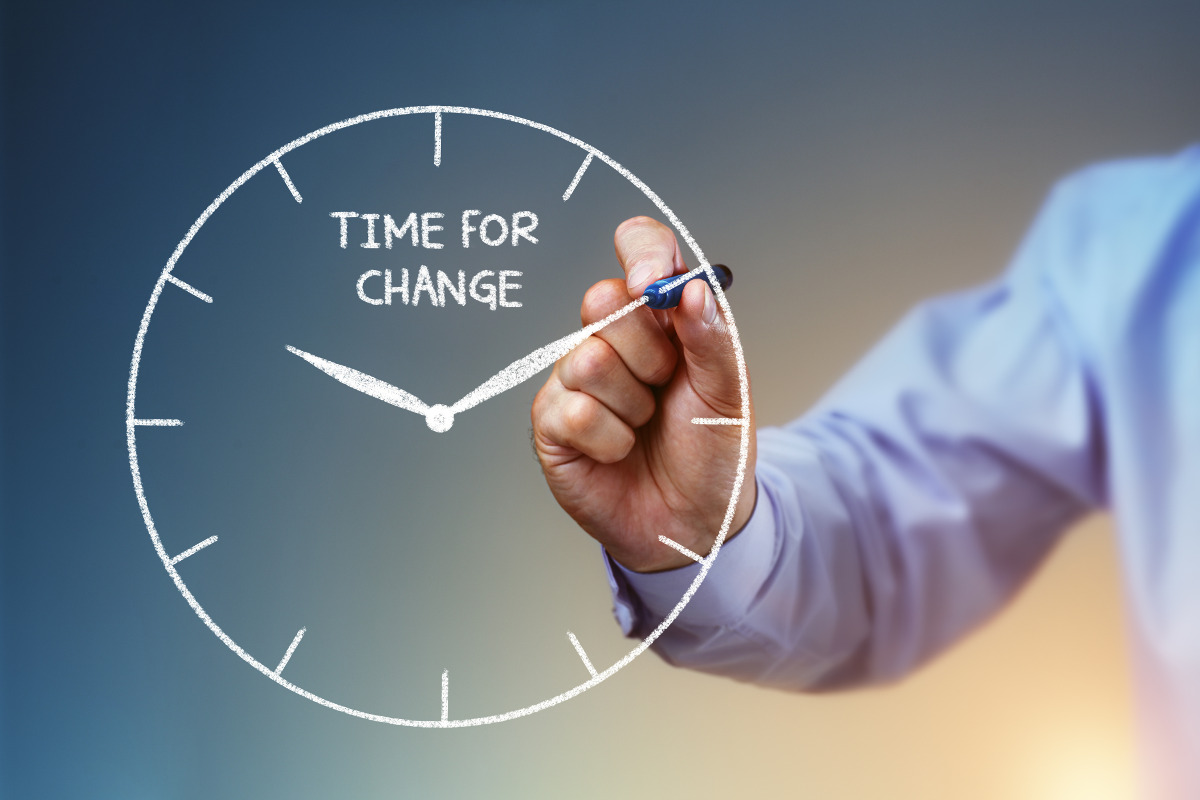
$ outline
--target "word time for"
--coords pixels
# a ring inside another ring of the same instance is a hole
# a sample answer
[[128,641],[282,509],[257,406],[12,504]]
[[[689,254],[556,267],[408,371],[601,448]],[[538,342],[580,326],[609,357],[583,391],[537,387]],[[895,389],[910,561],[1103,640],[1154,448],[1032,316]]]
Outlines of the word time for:
[[[435,276],[426,265],[421,265],[412,277],[411,287],[409,269],[373,269],[360,274],[356,284],[358,299],[372,305],[419,305],[423,294],[434,307],[446,307],[449,299],[463,307],[468,297],[491,308],[520,308],[522,303],[511,298],[511,293],[522,286],[510,279],[522,276],[520,270],[480,270],[468,281],[464,270],[458,270],[455,278],[439,268]],[[368,249],[392,249],[397,244],[430,250],[443,249],[446,244],[440,235],[445,229],[443,212],[410,212],[406,216],[348,211],[336,211],[329,214],[338,221],[339,247],[347,249],[352,237],[360,247]],[[539,239],[532,234],[538,224],[538,215],[531,211],[517,211],[508,216],[468,208],[460,216],[461,246],[468,249],[474,239],[493,248],[506,244],[515,247],[524,241],[535,245]]]
[[[438,221],[446,218],[443,212],[410,212],[399,225],[391,214],[363,213],[348,211],[334,211],[329,215],[339,220],[339,243],[341,248],[347,248],[350,235],[351,220],[362,220],[353,227],[362,231],[363,239],[358,246],[369,249],[392,249],[394,243],[408,239],[413,247],[428,249],[442,249],[446,244],[433,238],[445,229]],[[538,224],[537,214],[531,211],[512,212],[510,219],[494,213],[484,216],[482,210],[464,210],[461,215],[461,247],[469,248],[473,237],[490,246],[500,246],[507,242],[516,247],[523,238],[533,245],[539,241],[532,233]],[[377,238],[382,227],[382,242]]]

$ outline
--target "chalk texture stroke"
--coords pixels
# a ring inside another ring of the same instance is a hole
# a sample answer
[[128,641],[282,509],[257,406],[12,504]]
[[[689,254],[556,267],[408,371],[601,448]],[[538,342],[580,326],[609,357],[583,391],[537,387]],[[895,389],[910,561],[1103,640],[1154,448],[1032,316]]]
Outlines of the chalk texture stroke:
[[707,565],[708,560],[682,545],[666,536],[659,535],[658,540],[662,543],[674,549],[695,561],[702,564]]
[[210,304],[214,301],[211,296],[199,290],[173,275],[168,275],[167,280],[171,283],[205,302]]
[[594,157],[592,153],[588,153],[584,159],[562,197],[563,201],[566,202],[574,192],[576,188],[587,169],[590,165]]
[[289,191],[292,195],[297,203],[302,203],[303,199],[294,184],[289,174],[283,166],[279,158],[274,158],[274,165]]
[[324,359],[289,345],[285,345],[285,349],[316,367],[339,382],[369,396],[398,407],[422,415],[428,414],[430,407],[414,395],[370,375],[343,365]]
[[598,673],[581,644],[573,632],[568,631],[567,635],[570,641],[584,665],[593,679],[598,678]]
[[277,666],[273,671],[274,675],[279,676],[292,657],[306,632],[306,628],[300,628]]
[[141,426],[148,427],[179,427],[183,425],[182,421],[178,419],[150,418],[149,419],[127,418],[127,427],[130,428]]
[[182,552],[171,559],[170,564],[175,565],[205,548],[218,541],[218,536],[213,535]]
[[434,113],[434,165],[440,167],[442,159],[442,115],[440,111]]
[[440,721],[444,724],[448,722],[449,710],[449,685],[448,670],[444,670],[442,674],[441,685],[441,714]]

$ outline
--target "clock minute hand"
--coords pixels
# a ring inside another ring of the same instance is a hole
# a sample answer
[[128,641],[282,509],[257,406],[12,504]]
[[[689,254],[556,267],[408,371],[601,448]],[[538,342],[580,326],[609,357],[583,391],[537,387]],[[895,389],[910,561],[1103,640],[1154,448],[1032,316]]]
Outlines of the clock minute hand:
[[581,329],[541,347],[506,367],[455,403],[449,409],[453,415],[471,408],[488,399],[520,384],[564,356],[593,334],[647,303],[649,298],[643,296],[610,314],[606,317]]
[[430,411],[429,406],[412,394],[367,374],[319,357],[287,344],[286,349],[342,383],[365,394],[390,404],[425,416]]

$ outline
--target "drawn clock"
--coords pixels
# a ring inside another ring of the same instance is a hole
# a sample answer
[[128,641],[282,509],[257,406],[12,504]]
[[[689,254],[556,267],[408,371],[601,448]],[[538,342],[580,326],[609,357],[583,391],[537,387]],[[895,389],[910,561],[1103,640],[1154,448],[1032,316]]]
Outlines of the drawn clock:
[[614,224],[638,212],[664,218],[690,250],[691,275],[712,269],[688,229],[650,188],[607,154],[557,129],[515,116],[468,107],[424,106],[384,110],[337,122],[294,140],[259,161],[220,192],[179,241],[155,284],[138,330],[129,373],[125,424],[134,489],[155,553],[190,608],[223,644],[268,679],[318,704],[361,718],[402,726],[451,728],[511,720],[559,704],[603,682],[644,652],[686,607],[720,553],[740,490],[749,448],[749,398],[741,346],[726,295],[716,288],[740,370],[741,418],[693,419],[698,436],[714,424],[741,428],[713,468],[713,488],[729,501],[710,554],[688,553],[700,566],[672,613],[632,649],[611,624],[596,546],[554,505],[529,449],[529,406],[543,371],[593,333],[642,304],[636,300],[606,319],[581,329],[575,311],[587,285],[620,274],[610,251]]

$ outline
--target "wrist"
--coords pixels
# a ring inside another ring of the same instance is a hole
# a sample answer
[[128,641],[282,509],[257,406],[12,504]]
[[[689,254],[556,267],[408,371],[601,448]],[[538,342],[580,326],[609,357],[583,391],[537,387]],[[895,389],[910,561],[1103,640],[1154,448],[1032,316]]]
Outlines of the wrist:
[[[652,530],[647,532],[646,536],[634,545],[611,542],[602,544],[610,557],[628,571],[644,574],[652,574],[676,570],[696,563],[709,555],[720,529],[723,516],[713,515],[705,522],[690,526],[693,535],[689,537],[682,536],[674,530],[666,536],[672,543],[665,542]],[[753,470],[749,470],[740,490],[736,508],[725,539],[726,543],[736,536],[747,526],[755,511],[758,496],[757,483]]]

